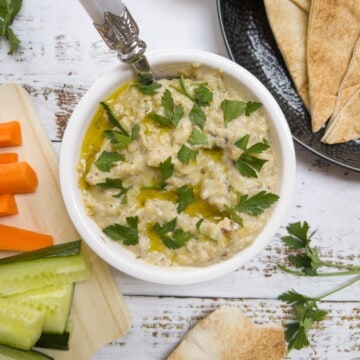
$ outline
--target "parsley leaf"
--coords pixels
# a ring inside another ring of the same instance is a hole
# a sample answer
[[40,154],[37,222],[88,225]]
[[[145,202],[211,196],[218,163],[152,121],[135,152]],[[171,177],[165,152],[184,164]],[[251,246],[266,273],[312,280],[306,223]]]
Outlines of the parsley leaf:
[[[302,223],[300,222],[292,223],[287,226],[288,235],[281,238],[282,240],[290,249],[295,251],[287,256],[287,260],[293,267],[301,269],[300,271],[294,270],[282,264],[278,263],[278,265],[283,271],[297,275],[304,276],[332,276],[343,275],[360,274],[360,266],[358,266],[347,264],[341,264],[322,260],[316,248],[311,247],[311,239],[315,232],[315,231],[310,234],[309,235],[310,227],[306,221]],[[319,273],[318,270],[321,267],[329,267],[344,271],[330,272],[323,272]]]
[[160,189],[164,189],[166,186],[166,180],[171,177],[174,171],[174,166],[171,161],[171,156],[169,156],[165,161],[160,163],[159,167],[160,171],[160,180],[159,187]]
[[138,216],[134,217],[126,217],[126,221],[129,226],[120,225],[116,223],[107,227],[103,229],[103,232],[113,240],[121,240],[126,245],[134,245],[138,244],[139,237],[138,234]]
[[180,149],[177,155],[177,157],[182,163],[187,164],[188,164],[190,160],[196,160],[197,154],[198,156],[198,151],[194,150],[191,149],[184,144]]
[[174,101],[170,91],[166,89],[163,94],[161,101],[165,112],[165,116],[160,115],[151,113],[148,116],[151,120],[157,123],[162,127],[171,125],[175,128],[179,122],[184,114],[184,110],[182,104],[174,106]]
[[213,92],[210,91],[206,86],[202,85],[194,89],[194,99],[196,103],[197,104],[201,106],[209,106],[213,98]]
[[22,6],[22,0],[0,0],[0,36],[4,37],[8,40],[10,47],[8,53],[10,55],[12,55],[19,45],[20,41],[13,31],[10,27]]
[[139,73],[139,78],[140,82],[132,85],[144,94],[149,95],[153,95],[157,93],[156,90],[160,88],[161,86],[162,85],[154,81],[153,76],[151,73],[141,73],[140,75]]
[[130,187],[127,188],[123,186],[122,179],[106,178],[105,182],[103,183],[97,183],[96,185],[100,187],[100,188],[104,190],[109,189],[120,189],[121,191],[113,196],[113,197],[118,198],[122,197],[122,204],[126,204],[127,202],[127,191],[128,191]]
[[206,118],[206,116],[204,112],[201,108],[197,103],[195,103],[192,108],[189,114],[189,119],[191,122],[192,123],[197,126],[201,129],[204,129]]
[[248,177],[257,178],[257,172],[259,172],[267,160],[259,158],[253,155],[261,153],[265,151],[269,148],[269,144],[265,139],[261,142],[255,144],[249,147],[248,148],[248,143],[250,136],[247,134],[244,136],[234,144],[243,151],[243,152],[236,161],[235,164],[241,175]]
[[129,135],[125,129],[124,129],[115,115],[108,105],[104,102],[100,102],[101,105],[105,111],[107,115],[109,122],[114,126],[118,128],[119,128],[121,134],[126,135],[124,136],[129,136]]
[[188,187],[187,185],[182,186],[176,190],[176,194],[178,198],[178,202],[177,211],[179,213],[183,211],[189,205],[195,201],[194,192],[193,194],[193,189]]
[[193,235],[190,233],[186,232],[181,229],[176,229],[177,218],[175,218],[169,222],[162,225],[158,224],[160,223],[155,223],[152,227],[154,231],[160,238],[165,246],[170,249],[178,249],[185,245],[185,244]]
[[188,140],[188,143],[192,145],[206,145],[208,144],[207,139],[205,134],[199,130],[195,128],[192,131]]
[[266,191],[262,191],[249,198],[249,195],[242,195],[239,200],[237,205],[231,208],[227,207],[228,213],[229,211],[230,218],[241,226],[243,226],[243,220],[236,212],[241,212],[246,213],[250,215],[255,216],[262,214],[266,208],[270,207],[271,205],[279,199],[278,195],[271,193],[267,193]]
[[98,158],[95,163],[94,163],[99,170],[104,172],[108,172],[115,164],[115,162],[124,160],[124,156],[116,152],[111,152],[103,151]]
[[221,109],[223,110],[224,122],[226,127],[228,125],[227,124],[241,115],[245,113],[246,116],[250,116],[252,112],[256,111],[258,109],[262,106],[262,104],[257,102],[250,102],[252,101],[247,102],[236,100],[229,100],[225,99],[221,104]]

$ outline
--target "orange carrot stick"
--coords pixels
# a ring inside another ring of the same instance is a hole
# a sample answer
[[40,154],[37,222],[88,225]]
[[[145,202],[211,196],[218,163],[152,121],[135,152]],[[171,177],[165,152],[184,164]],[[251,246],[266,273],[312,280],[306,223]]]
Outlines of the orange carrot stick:
[[18,213],[18,210],[14,195],[12,194],[0,194],[0,216],[5,216],[14,215]]
[[15,162],[17,163],[0,164],[0,193],[26,193],[35,191],[38,182],[36,173],[32,167],[26,162]]
[[12,121],[0,123],[0,145],[1,147],[10,146],[18,146],[22,144],[22,139],[20,123],[18,121],[14,120],[15,121]]
[[10,251],[30,251],[53,245],[53,239],[51,235],[44,234],[32,231],[10,226],[0,224],[0,249]]
[[16,153],[0,153],[0,164],[6,164],[16,162],[18,161],[18,154]]

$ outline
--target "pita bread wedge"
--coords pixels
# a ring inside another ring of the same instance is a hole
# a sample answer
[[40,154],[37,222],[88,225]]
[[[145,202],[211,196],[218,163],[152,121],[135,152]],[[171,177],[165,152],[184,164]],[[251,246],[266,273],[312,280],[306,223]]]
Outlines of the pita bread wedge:
[[277,43],[293,81],[297,91],[306,107],[310,110],[310,102],[308,90],[308,85],[306,59],[306,49],[308,18],[308,14],[302,10],[294,3],[290,0],[264,0],[265,7],[269,23]]
[[281,360],[285,355],[286,350],[283,327],[275,325],[256,325],[237,308],[228,306],[221,306],[208,316],[202,320],[192,329],[187,333],[179,345],[175,350],[168,358],[168,360],[265,360]]
[[309,21],[307,45],[307,61],[308,69],[309,89],[311,105],[312,129],[315,132],[319,130],[332,114],[334,109],[340,84],[349,65],[353,49],[360,32],[360,1],[356,0],[312,0],[309,17]]
[[335,117],[339,111],[352,96],[360,87],[360,36],[355,45],[350,63],[346,73],[341,83],[336,103],[332,117],[330,120],[331,123],[333,117]]
[[310,10],[311,0],[290,0],[293,2],[297,5],[303,10],[308,13],[309,13]]
[[336,116],[328,126],[324,135],[321,141],[325,143],[330,144],[341,143],[360,138],[360,89],[358,89],[348,101],[341,109]]

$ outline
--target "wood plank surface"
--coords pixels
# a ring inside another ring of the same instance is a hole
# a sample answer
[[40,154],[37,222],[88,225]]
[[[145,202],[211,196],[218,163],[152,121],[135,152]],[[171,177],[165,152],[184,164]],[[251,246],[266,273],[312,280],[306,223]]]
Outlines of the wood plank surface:
[[[29,96],[24,89],[15,84],[0,85],[0,122],[13,119],[20,120],[23,139],[23,145],[18,147],[10,148],[19,154],[19,161],[27,161],[35,170],[38,176],[39,183],[35,192],[30,194],[21,194],[15,195],[19,210],[19,214],[1,218],[0,223],[50,234],[54,237],[54,242],[59,243],[77,240],[79,236],[72,224],[67,214],[60,191],[57,160],[49,141],[39,122],[37,114]],[[74,330],[69,351],[43,351],[53,355],[58,359],[73,359],[86,360],[98,349],[113,340],[125,334],[129,328],[130,324],[128,313],[118,289],[115,284],[109,267],[92,252],[87,248],[92,270],[90,280],[81,282],[76,285],[73,305],[71,316],[74,321]],[[9,148],[1,148],[0,152],[8,152]]]

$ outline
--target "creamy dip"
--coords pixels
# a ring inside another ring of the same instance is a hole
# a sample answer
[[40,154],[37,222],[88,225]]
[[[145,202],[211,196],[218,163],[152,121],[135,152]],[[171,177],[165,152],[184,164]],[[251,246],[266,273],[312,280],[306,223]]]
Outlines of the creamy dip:
[[[126,84],[105,101],[111,114],[100,106],[86,134],[79,163],[79,180],[84,205],[89,215],[107,235],[136,254],[139,258],[156,265],[206,266],[229,258],[251,244],[264,227],[272,211],[272,204],[277,200],[278,167],[266,117],[261,105],[254,99],[244,99],[241,94],[226,84],[220,72],[211,72],[198,66],[187,79],[158,80],[153,94],[144,94],[132,83]],[[250,199],[257,200],[261,209],[252,211]],[[116,117],[122,129],[108,119],[112,115]],[[272,197],[267,204],[268,196]]]

